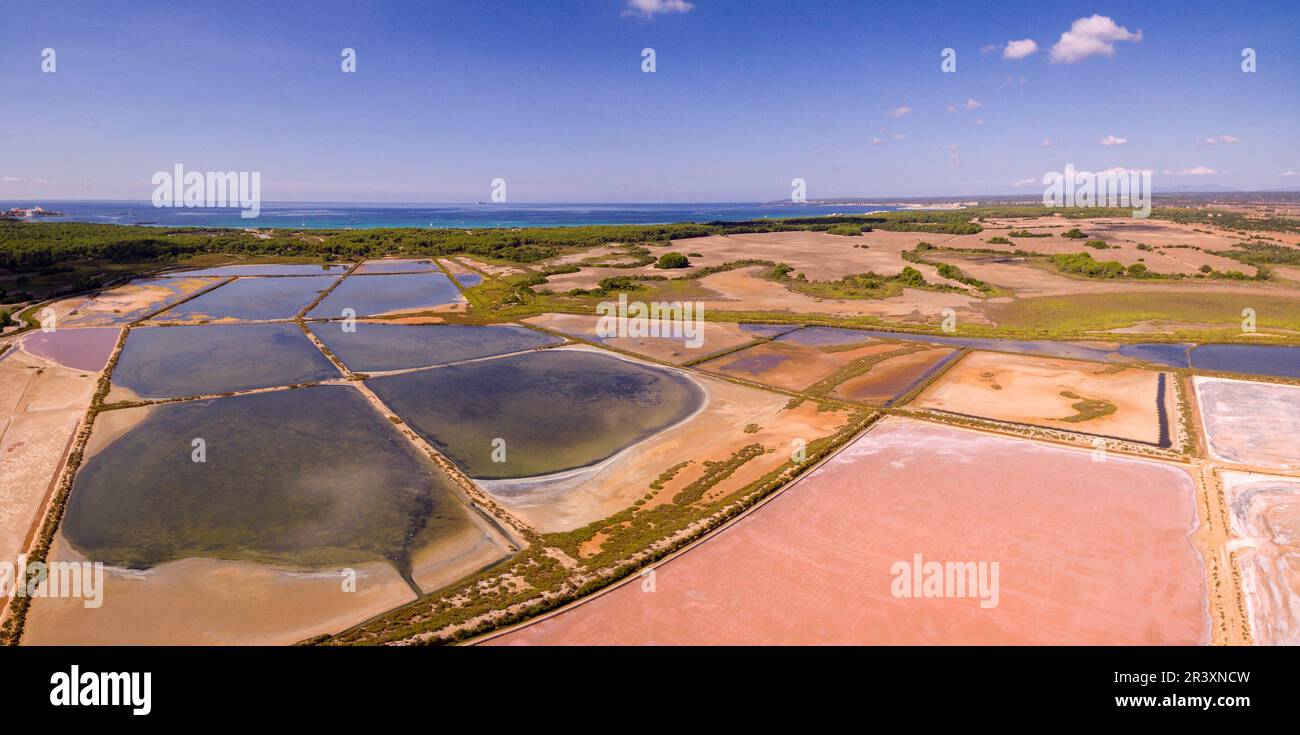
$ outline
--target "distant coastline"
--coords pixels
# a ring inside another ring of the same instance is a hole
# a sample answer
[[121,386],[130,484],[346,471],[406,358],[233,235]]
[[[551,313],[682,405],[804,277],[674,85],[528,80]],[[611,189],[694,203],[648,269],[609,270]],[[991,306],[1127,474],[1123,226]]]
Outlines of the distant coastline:
[[[286,229],[457,228],[569,227],[589,225],[666,224],[688,222],[736,221],[797,216],[860,215],[870,211],[890,211],[901,207],[884,205],[849,207],[845,205],[736,203],[672,204],[647,203],[557,204],[384,204],[362,203],[263,203],[259,217],[243,220],[236,208],[176,208],[154,207],[149,201],[45,201],[39,205],[61,214],[41,217],[41,221],[174,227]],[[0,212],[12,208],[31,208],[35,201],[0,201]]]

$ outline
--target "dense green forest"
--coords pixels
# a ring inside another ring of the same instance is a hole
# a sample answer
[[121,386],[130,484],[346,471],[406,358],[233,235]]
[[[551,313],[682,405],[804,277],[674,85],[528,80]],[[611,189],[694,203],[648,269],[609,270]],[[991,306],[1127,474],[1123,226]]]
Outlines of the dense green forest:
[[395,228],[352,230],[278,230],[260,233],[234,229],[168,228],[100,224],[0,221],[0,269],[16,272],[36,271],[84,260],[99,260],[114,263],[167,263],[205,254],[311,257],[323,260],[342,260],[400,254],[443,255],[462,253],[518,263],[532,263],[549,258],[566,249],[579,249],[610,243],[657,243],[709,235],[796,230],[828,230],[835,226],[854,225],[862,228],[963,234],[981,231],[979,225],[969,222],[970,215],[959,212],[891,212],[877,215],[654,225],[621,225],[550,228],[500,228],[452,229]]

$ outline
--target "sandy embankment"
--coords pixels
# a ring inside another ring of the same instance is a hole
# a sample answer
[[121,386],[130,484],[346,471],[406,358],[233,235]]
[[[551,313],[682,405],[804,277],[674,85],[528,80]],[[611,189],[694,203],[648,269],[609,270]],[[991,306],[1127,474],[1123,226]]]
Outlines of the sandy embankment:
[[[390,565],[379,563],[356,564],[356,591],[343,591],[343,570],[299,572],[254,563],[191,558],[167,563],[143,572],[106,567],[102,607],[85,609],[84,600],[73,598],[34,599],[22,641],[26,645],[288,645],[320,633],[337,631],[415,599],[415,595]],[[52,561],[86,561],[83,556],[70,547],[60,532],[50,552]]]
[[45,499],[53,487],[79,424],[94,392],[97,374],[62,367],[23,352],[13,352],[0,362],[0,556],[12,560],[25,551]]

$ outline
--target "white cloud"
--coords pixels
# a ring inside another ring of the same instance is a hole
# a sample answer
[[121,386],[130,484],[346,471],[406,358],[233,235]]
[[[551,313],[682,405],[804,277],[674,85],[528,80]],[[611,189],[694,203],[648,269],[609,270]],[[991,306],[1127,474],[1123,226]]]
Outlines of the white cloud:
[[977,118],[973,121],[975,125],[980,126],[984,125],[984,121],[983,118]]
[[0,182],[7,183],[15,183],[23,181],[21,178],[12,176],[5,176],[0,178]]
[[895,133],[889,136],[896,140],[901,140],[906,139],[907,135],[904,133]]
[[1234,144],[1240,142],[1240,139],[1234,136],[1225,134],[1220,136],[1207,138],[1204,143],[1213,145],[1218,143],[1229,144]]
[[883,141],[881,140],[883,139],[876,137],[878,138],[873,138],[872,143],[874,145],[881,145]]
[[652,17],[657,14],[672,13],[685,13],[694,9],[694,4],[685,0],[627,0],[622,15],[627,16],[637,15],[645,17]]
[[948,163],[949,167],[960,167],[961,161],[958,146],[949,144],[942,147],[948,152]]
[[1127,139],[1123,138],[1117,137],[1112,134],[1104,138],[1099,141],[1102,145],[1109,146],[1122,145],[1127,143]]
[[1038,185],[1040,183],[1040,179],[1034,178],[1019,179],[1011,185],[1015,187],[1022,187]]
[[968,98],[964,105],[965,109],[970,110],[979,108],[983,106],[983,103],[973,99],[974,98]]
[[1034,54],[1038,49],[1037,43],[1031,39],[1016,40],[1009,41],[1003,49],[1002,54],[1002,59],[1018,60]]
[[1168,170],[1164,172],[1166,175],[1189,176],[1210,176],[1217,175],[1219,172],[1215,169],[1204,166],[1197,166],[1189,168],[1184,168],[1176,171]]
[[1126,41],[1138,42],[1142,40],[1143,34],[1141,30],[1133,33],[1118,25],[1109,17],[1096,15],[1086,18],[1080,18],[1072,23],[1070,29],[1062,34],[1059,41],[1049,49],[1052,63],[1076,63],[1095,55],[1114,56],[1114,43]]
[[998,50],[999,46],[995,44],[988,44],[980,48],[980,52],[984,54],[992,53]]
[[1300,171],[1289,170],[1280,174],[1280,176],[1285,177],[1300,177]]
[[888,113],[889,116],[893,118],[900,118],[908,114],[912,111],[912,108],[905,106],[895,108],[891,109]]
[[1053,143],[1050,138],[1046,138],[1041,142],[1041,147],[1052,147]]

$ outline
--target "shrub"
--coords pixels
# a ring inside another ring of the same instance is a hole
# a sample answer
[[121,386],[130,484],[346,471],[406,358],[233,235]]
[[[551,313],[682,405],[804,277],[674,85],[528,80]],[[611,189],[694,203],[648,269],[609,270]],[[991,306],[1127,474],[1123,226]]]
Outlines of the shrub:
[[675,252],[668,252],[660,256],[656,264],[656,268],[663,269],[674,269],[685,268],[689,266],[689,261],[686,255]]
[[1096,249],[1107,249],[1111,247],[1104,240],[1092,239],[1084,243],[1085,246]]
[[994,236],[986,241],[990,244],[1011,244],[1010,240],[1004,237],[998,236]]
[[1052,262],[1062,271],[1094,278],[1118,278],[1126,274],[1126,268],[1120,263],[1115,261],[1097,262],[1088,253],[1078,253],[1076,254],[1059,254],[1051,257]]
[[905,266],[896,278],[897,281],[908,286],[922,286],[926,284],[923,274],[918,270],[910,266]]
[[1077,228],[1073,228],[1062,235],[1065,237],[1075,239],[1083,239],[1087,238],[1087,235]]

